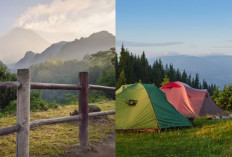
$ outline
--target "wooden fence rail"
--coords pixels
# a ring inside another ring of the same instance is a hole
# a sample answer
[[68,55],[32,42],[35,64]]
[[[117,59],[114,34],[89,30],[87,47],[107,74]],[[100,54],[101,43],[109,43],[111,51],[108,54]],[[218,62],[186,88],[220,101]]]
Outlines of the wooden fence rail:
[[[115,91],[115,87],[110,87],[94,85],[88,85],[88,72],[79,72],[79,85],[73,84],[66,84],[44,83],[30,82],[30,69],[19,69],[17,72],[17,76],[18,80],[14,82],[0,82],[0,89],[17,89],[17,123],[16,125],[3,128],[0,128],[0,136],[7,135],[12,133],[17,132],[16,139],[16,157],[29,157],[29,134],[30,128],[32,128],[43,125],[47,125],[68,122],[76,121],[80,121],[79,128],[79,139],[80,147],[84,148],[88,147],[88,121],[90,117],[115,114],[115,110],[99,112],[92,113],[88,113],[88,90],[96,90]],[[30,89],[42,89],[65,90],[79,90],[79,111],[80,115],[74,116],[63,117],[37,120],[30,122]]]
[[[75,116],[60,117],[58,118],[45,119],[37,120],[30,122],[30,129],[40,126],[45,125],[56,124],[63,123],[67,122],[80,121],[82,117],[82,115],[77,115]],[[0,128],[0,136],[11,134],[19,131],[20,127],[19,125],[14,125],[12,126],[7,127],[3,128]],[[89,115],[89,117],[101,116],[106,115],[110,115],[115,114],[115,110],[111,110],[109,111],[95,112],[87,114]]]
[[[72,84],[61,84],[49,83],[45,83],[31,82],[31,89],[45,89],[68,90],[80,90],[81,88],[81,86],[80,85]],[[19,88],[21,84],[17,81],[10,81],[8,82],[0,82],[0,89],[15,89]],[[98,90],[111,91],[115,91],[115,87],[109,87],[105,86],[93,85],[90,84],[88,88],[90,89],[88,90]]]

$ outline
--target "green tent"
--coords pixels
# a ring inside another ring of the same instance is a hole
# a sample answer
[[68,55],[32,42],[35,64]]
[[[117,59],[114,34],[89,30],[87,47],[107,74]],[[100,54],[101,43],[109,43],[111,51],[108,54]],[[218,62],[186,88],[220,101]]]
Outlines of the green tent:
[[154,85],[137,83],[137,84],[128,85],[124,85],[116,91],[116,130],[141,129],[160,129],[172,127],[188,126],[192,126],[191,122],[182,115],[167,101],[166,96],[161,90]]

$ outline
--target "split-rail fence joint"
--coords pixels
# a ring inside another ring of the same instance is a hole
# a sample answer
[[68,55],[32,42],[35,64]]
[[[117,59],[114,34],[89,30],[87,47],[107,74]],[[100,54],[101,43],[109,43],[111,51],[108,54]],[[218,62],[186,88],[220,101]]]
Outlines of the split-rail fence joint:
[[[17,72],[17,81],[4,82],[0,82],[0,89],[17,89],[17,121],[16,125],[10,126],[4,128],[0,128],[0,136],[11,134],[17,131],[16,138],[16,157],[29,157],[29,137],[30,129],[43,125],[46,125],[62,123],[76,121],[80,121],[79,128],[79,143],[80,147],[84,149],[88,147],[88,123],[89,117],[99,116],[104,115],[110,115],[115,114],[115,110],[99,112],[92,113],[88,113],[88,90],[97,90],[114,91],[117,89],[114,87],[110,87],[94,85],[89,85],[88,80],[88,72],[79,72],[79,84],[64,84],[46,83],[30,82],[30,69],[19,69]],[[56,118],[46,119],[37,120],[30,122],[30,89],[37,89],[70,90],[79,90],[79,111],[80,115],[75,116],[61,117]]]

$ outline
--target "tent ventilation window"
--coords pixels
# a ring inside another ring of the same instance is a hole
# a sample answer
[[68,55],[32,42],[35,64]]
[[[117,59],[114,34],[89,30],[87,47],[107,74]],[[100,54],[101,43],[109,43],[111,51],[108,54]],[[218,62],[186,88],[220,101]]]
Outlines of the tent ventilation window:
[[131,100],[126,100],[126,103],[130,106],[136,106],[136,105],[138,101],[139,100],[135,100],[129,99]]

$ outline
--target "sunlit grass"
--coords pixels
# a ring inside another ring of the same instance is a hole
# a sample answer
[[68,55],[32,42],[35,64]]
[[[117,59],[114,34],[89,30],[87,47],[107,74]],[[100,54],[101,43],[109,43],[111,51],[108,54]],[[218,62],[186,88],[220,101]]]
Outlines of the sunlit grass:
[[194,157],[209,156],[217,156],[228,157],[232,156],[232,119],[222,120],[209,120],[202,118],[200,119],[195,119],[194,122],[197,126],[186,128],[181,128],[173,130],[169,130],[158,133],[116,133],[116,153],[117,157],[122,157],[133,156],[137,157],[141,156],[145,157],[162,156],[168,156],[183,157],[190,156]]
[[[30,156],[57,156],[64,153],[70,148],[74,145],[78,144],[78,136],[79,134],[77,122],[68,123],[58,124],[52,125],[42,126],[35,128],[30,131]],[[107,137],[107,134],[114,131],[114,116],[107,116],[110,118],[104,123],[98,123],[91,121],[89,123],[89,140],[90,144],[98,142],[103,138]],[[72,105],[68,106],[61,107],[54,109],[50,109],[47,111],[31,112],[31,121],[38,119],[43,119],[59,117],[67,116],[76,109],[78,109],[78,105]],[[0,157],[9,156],[15,156],[16,134],[9,135],[0,137]],[[16,124],[16,117],[14,115],[0,118],[0,127],[4,127]],[[99,103],[93,104],[99,106],[103,110],[110,110],[115,109],[115,101],[105,101]]]

